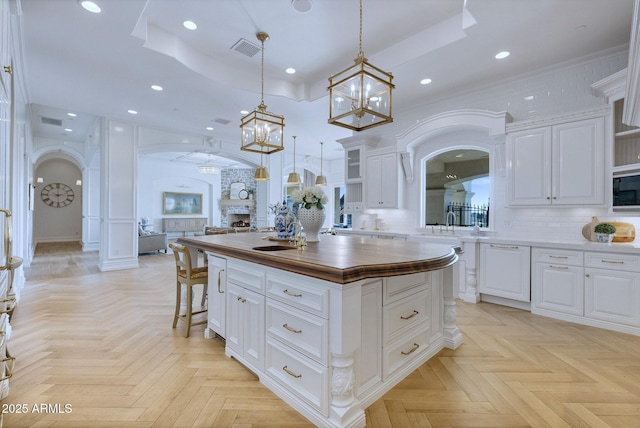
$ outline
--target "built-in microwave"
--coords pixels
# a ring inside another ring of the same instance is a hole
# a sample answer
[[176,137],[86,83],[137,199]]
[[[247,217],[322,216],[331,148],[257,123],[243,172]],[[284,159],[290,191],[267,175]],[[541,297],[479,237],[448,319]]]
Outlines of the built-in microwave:
[[613,177],[613,207],[621,207],[640,206],[640,174],[633,174],[635,175],[619,176]]

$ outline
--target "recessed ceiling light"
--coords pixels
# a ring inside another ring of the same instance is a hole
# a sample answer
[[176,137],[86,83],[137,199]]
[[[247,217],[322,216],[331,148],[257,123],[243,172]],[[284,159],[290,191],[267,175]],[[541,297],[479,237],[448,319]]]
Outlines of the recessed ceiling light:
[[213,129],[215,128],[208,126],[210,127],[206,127],[206,130],[211,131],[215,130]]
[[465,154],[462,153],[458,154],[455,156],[457,158],[461,158],[465,156],[463,155]]
[[495,58],[498,59],[503,59],[509,56],[510,54],[510,52],[506,51],[502,51],[495,55]]
[[194,22],[190,20],[185,20],[183,23],[183,25],[186,29],[191,30],[196,30],[197,28],[197,24]]
[[529,96],[524,97],[524,101],[525,100],[529,101],[534,100],[535,97],[533,95],[529,95]]
[[430,84],[432,81],[433,80],[429,78],[425,78],[420,81],[420,84],[425,85]]
[[85,0],[83,0],[79,2],[82,7],[86,10],[92,13],[99,13],[101,12],[101,8],[93,1]]
[[130,109],[129,111],[128,109],[128,113],[135,115],[139,113],[138,112],[134,110]]
[[151,89],[152,89],[156,91],[162,91],[163,89],[163,87],[158,85],[151,85]]
[[69,112],[69,113],[66,114],[70,117],[76,117],[77,115],[77,114]]
[[73,130],[69,128],[68,128],[63,129],[67,132],[72,132]]
[[292,0],[291,3],[292,6],[296,11],[304,13],[309,11],[312,7],[312,0]]
[[286,73],[290,74],[294,74],[296,71],[296,69],[291,67],[290,67],[285,70],[286,72]]
[[249,112],[245,110],[241,110],[240,113],[244,115],[248,114]]

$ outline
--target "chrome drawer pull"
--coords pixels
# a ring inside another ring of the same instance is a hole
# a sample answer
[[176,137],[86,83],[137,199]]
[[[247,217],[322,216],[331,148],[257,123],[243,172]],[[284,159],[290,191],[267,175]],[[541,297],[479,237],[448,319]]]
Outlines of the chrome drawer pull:
[[286,288],[283,292],[283,293],[293,297],[302,297],[302,294],[296,294],[291,292],[287,289]]
[[563,259],[568,259],[568,256],[563,256],[549,255],[550,258]]
[[517,249],[520,247],[516,246],[506,245],[490,244],[491,247],[494,248],[511,249]]
[[218,273],[218,293],[223,294],[224,294],[224,291],[221,290],[221,275],[223,271],[224,273],[224,269],[221,269]]
[[419,312],[415,310],[413,310],[413,313],[411,315],[407,316],[401,316],[399,317],[403,320],[407,320],[412,318],[419,314]]
[[237,300],[241,302],[242,303],[246,303],[246,299],[239,296],[238,298],[237,296]]
[[561,266],[553,265],[549,265],[550,268],[554,269],[558,269],[567,270],[568,268],[568,266]]
[[302,374],[296,374],[287,368],[289,367],[285,365],[282,369],[288,374],[293,377],[296,378],[301,378],[302,376]]
[[415,343],[414,344],[413,348],[409,351],[408,352],[402,351],[401,352],[402,355],[409,355],[416,351],[419,347],[419,344]]
[[301,332],[302,334],[302,330],[298,330],[288,326],[289,325],[285,323],[284,325],[283,323],[283,327],[288,330],[294,333],[300,334]]
[[605,263],[616,264],[624,264],[624,261],[615,260],[611,260],[601,259],[601,262]]

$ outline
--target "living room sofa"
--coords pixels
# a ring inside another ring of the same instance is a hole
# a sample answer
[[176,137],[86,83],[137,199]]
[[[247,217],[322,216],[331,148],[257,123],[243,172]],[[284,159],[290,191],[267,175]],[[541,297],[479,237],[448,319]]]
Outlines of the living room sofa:
[[156,251],[164,250],[165,253],[167,253],[168,243],[168,238],[166,233],[158,233],[148,232],[144,231],[141,227],[139,227],[138,250],[138,254],[141,254]]

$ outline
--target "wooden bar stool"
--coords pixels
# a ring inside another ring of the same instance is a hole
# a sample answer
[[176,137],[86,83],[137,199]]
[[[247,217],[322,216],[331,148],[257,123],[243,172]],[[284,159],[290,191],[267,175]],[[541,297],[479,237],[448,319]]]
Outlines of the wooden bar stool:
[[[192,322],[192,316],[207,312],[206,306],[204,308],[207,293],[208,273],[208,266],[200,267],[193,267],[191,261],[191,257],[188,247],[173,243],[168,245],[173,252],[176,262],[176,281],[177,285],[176,304],[173,326],[175,329],[179,318],[186,322],[187,326],[185,337],[189,337],[191,326],[207,323],[207,319],[196,322]],[[201,302],[202,309],[193,312],[193,285],[203,284],[203,292]],[[181,300],[182,294],[182,284],[184,284],[186,289],[186,315],[180,315]]]

